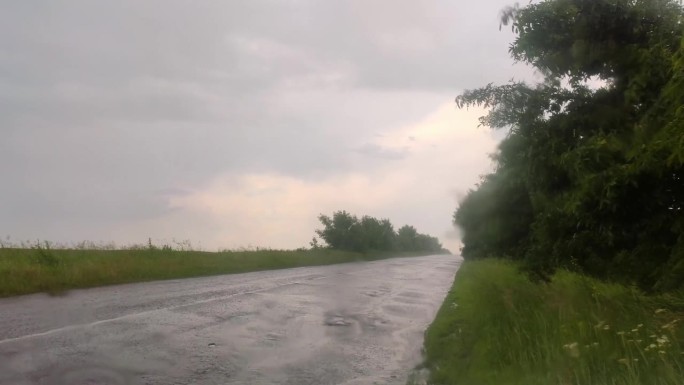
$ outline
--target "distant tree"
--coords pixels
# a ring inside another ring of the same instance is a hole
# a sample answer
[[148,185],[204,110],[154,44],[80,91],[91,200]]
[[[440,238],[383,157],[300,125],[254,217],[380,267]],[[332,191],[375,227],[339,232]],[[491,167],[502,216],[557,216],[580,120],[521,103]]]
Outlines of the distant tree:
[[309,244],[311,249],[315,250],[320,248],[321,247],[319,243],[318,244],[318,239],[315,237],[313,237]]
[[[442,247],[437,238],[418,233],[413,226],[404,226],[396,233],[392,224],[388,219],[379,219],[366,215],[360,218],[345,211],[336,211],[331,217],[321,214],[318,218],[324,229],[316,230],[316,234],[331,248],[335,249],[361,252],[372,251],[424,251],[439,252],[443,251]],[[314,246],[314,240],[310,245]]]
[[354,239],[354,231],[353,227],[358,224],[358,218],[343,210],[334,212],[332,218],[322,214],[318,216],[319,221],[323,224],[324,228],[320,230],[316,230],[316,234],[328,244],[332,249],[349,250],[356,250],[358,241]]
[[360,243],[359,248],[363,250],[391,250],[393,247],[395,235],[393,227],[389,220],[385,219],[381,220],[368,216],[363,216],[361,220],[356,226],[356,230],[358,233],[358,239]]
[[405,225],[398,230],[396,240],[396,249],[404,251],[425,251],[440,252],[445,251],[437,238],[424,234],[420,234],[413,226]]
[[416,229],[413,226],[405,225],[398,229],[397,233],[396,242],[396,246],[398,250],[407,251],[411,251],[416,249],[418,233]]

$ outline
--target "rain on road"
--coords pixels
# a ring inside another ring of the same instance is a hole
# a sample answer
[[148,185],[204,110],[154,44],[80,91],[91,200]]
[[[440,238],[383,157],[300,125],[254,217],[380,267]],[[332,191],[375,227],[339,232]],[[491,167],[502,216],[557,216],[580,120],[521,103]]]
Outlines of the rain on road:
[[68,385],[95,384],[119,385],[137,384],[404,384],[412,368],[420,363],[423,334],[442,302],[461,260],[449,254],[423,257],[400,258],[377,261],[124,285],[74,291],[55,297],[42,294],[0,299],[0,384],[61,384]]

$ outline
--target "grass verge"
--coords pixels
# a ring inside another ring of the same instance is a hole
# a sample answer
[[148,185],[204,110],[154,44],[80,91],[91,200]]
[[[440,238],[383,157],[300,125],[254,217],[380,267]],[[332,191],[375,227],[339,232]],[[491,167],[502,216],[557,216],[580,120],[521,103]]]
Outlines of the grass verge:
[[559,271],[549,283],[531,283],[511,262],[493,260],[465,261],[457,274],[453,286],[426,335],[425,344],[426,365],[431,370],[429,384],[483,385],[487,384],[520,385],[550,384],[569,385],[680,385],[684,383],[684,335],[681,324],[684,319],[684,293],[648,296],[633,288],[599,281],[566,271]]
[[212,252],[168,250],[162,249],[98,250],[51,249],[39,247],[32,248],[0,248],[0,297],[41,292],[58,293],[71,289],[156,280],[238,273],[254,271],[374,260],[392,257],[418,255],[415,253],[370,253],[364,254],[323,249],[313,250],[290,251],[269,250]]

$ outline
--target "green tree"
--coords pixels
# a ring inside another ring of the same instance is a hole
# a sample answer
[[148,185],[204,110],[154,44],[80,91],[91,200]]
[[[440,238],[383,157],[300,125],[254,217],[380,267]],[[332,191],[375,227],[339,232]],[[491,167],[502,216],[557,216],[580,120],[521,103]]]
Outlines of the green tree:
[[[394,232],[394,227],[388,219],[379,219],[365,215],[359,221],[358,217],[345,211],[337,211],[330,217],[322,214],[318,217],[324,229],[316,230],[316,234],[331,248],[335,249],[361,252],[374,251],[417,251],[440,252],[445,251],[437,238],[424,234],[420,234],[413,226],[403,226],[398,232]],[[311,244],[318,246],[315,237]]]
[[379,220],[373,217],[367,216],[363,216],[356,228],[358,232],[358,236],[357,237],[360,249],[365,250],[392,250],[395,236],[395,232],[391,223],[388,219]]
[[413,226],[405,225],[400,228],[397,232],[396,241],[396,249],[403,251],[420,251],[441,252],[445,251],[437,238],[424,234],[420,234]]
[[[505,12],[503,22],[510,25],[518,35],[510,50],[513,59],[533,65],[545,78],[540,84],[532,85],[516,82],[501,86],[488,85],[479,89],[466,91],[455,100],[459,106],[478,105],[490,108],[490,112],[480,120],[483,125],[510,130],[495,156],[498,168],[462,201],[453,219],[463,231],[463,256],[469,258],[502,255],[525,261],[533,273],[543,276],[560,265],[600,276],[634,282],[648,289],[664,289],[682,286],[684,277],[684,227],[682,211],[684,204],[684,142],[682,72],[684,13],[677,2],[669,0],[548,0]],[[598,89],[591,88],[588,80],[603,83]]]
[[418,233],[416,229],[413,226],[405,225],[398,229],[397,233],[396,242],[396,246],[398,250],[403,250],[410,251],[416,249],[416,240]]
[[333,213],[332,218],[322,214],[318,217],[319,221],[323,224],[324,228],[320,230],[316,230],[316,234],[328,244],[331,248],[343,250],[355,250],[357,241],[354,238],[354,226],[358,224],[358,218],[345,211],[338,211]]

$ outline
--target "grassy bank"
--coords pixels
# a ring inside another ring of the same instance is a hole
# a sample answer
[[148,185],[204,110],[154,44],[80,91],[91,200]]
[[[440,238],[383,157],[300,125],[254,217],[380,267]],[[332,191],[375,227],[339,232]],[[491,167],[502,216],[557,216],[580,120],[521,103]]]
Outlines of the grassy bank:
[[482,385],[487,384],[632,385],[679,385],[684,383],[684,295],[647,296],[632,288],[602,282],[565,271],[558,272],[548,284],[532,284],[511,263],[495,260],[466,261],[457,274],[454,284],[436,318],[426,334],[426,362],[431,371],[430,384]]
[[373,253],[363,254],[323,249],[303,251],[278,251],[274,250],[210,252],[192,251],[181,251],[166,249],[94,250],[50,249],[36,247],[32,248],[0,248],[0,297],[39,292],[59,293],[64,290],[134,282],[248,272],[252,271],[331,264],[347,262],[372,260],[398,256],[407,256],[412,254],[402,253]]

